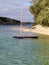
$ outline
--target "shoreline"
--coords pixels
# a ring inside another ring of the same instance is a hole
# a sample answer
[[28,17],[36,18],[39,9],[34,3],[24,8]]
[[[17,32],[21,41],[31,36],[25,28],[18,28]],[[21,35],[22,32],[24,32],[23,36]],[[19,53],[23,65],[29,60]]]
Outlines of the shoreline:
[[19,28],[15,27],[9,29],[13,30],[20,30],[26,32],[31,32],[44,35],[48,35],[49,37],[49,27],[43,27],[40,25],[37,25],[32,27],[36,27],[34,29],[30,28],[28,28],[24,27],[20,29],[21,28],[17,27]]

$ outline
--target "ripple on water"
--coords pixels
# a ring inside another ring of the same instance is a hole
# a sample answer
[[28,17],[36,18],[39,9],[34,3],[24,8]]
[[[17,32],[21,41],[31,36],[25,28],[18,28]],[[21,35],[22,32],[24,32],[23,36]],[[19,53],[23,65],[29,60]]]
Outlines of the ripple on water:
[[[43,39],[42,37],[41,39],[22,39],[20,40],[20,39],[13,39],[12,36],[16,34],[19,34],[18,31],[16,32],[16,31],[12,31],[6,28],[5,29],[2,27],[2,29],[0,29],[0,65],[49,65],[49,39]],[[4,30],[3,29],[4,29]]]

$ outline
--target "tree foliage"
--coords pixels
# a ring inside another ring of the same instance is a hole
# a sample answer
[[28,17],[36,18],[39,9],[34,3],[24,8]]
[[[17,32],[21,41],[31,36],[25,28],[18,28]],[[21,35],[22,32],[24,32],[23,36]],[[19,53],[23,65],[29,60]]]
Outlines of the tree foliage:
[[[39,0],[39,1],[34,4],[33,6],[33,3],[30,7],[30,11],[33,15],[34,13],[34,18],[35,22],[39,23],[40,24],[45,26],[49,26],[49,0]],[[32,0],[32,1],[33,1],[34,0]]]

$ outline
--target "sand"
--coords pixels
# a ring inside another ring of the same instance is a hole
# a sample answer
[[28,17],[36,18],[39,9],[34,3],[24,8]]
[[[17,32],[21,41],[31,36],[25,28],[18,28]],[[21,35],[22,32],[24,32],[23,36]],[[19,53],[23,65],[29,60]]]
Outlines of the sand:
[[11,28],[11,30],[19,30],[27,32],[32,32],[40,34],[49,35],[49,27],[42,27],[41,25],[37,25],[33,27],[36,27],[34,29],[30,28],[28,28],[24,27],[20,29],[18,26],[18,28],[16,27]]

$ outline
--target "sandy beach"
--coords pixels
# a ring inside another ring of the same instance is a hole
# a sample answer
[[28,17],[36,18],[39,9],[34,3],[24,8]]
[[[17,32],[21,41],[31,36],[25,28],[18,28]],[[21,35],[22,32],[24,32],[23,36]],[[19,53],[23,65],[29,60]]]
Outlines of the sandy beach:
[[30,28],[26,28],[24,27],[20,29],[18,26],[18,28],[14,27],[10,29],[12,30],[20,30],[26,32],[32,32],[40,34],[49,35],[49,27],[42,27],[41,25],[37,25],[33,27],[36,27],[34,29]]

